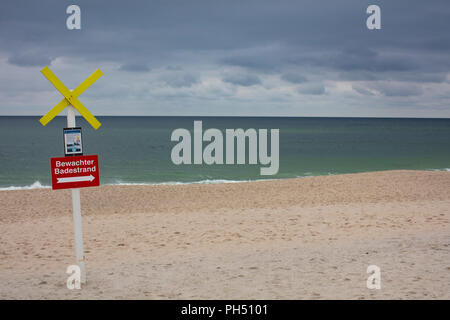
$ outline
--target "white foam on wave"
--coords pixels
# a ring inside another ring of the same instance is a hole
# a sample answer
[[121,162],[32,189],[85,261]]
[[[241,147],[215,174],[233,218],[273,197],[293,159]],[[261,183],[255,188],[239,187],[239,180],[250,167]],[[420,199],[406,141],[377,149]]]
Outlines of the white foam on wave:
[[[170,185],[179,185],[202,184],[210,184],[233,183],[256,182],[274,180],[276,179],[268,179],[246,180],[237,180],[215,179],[208,179],[206,180],[197,181],[191,182],[171,182],[149,183],[139,183],[116,181],[118,182],[110,183],[103,184],[101,185],[118,186],[147,186]],[[0,187],[0,191],[24,190],[41,189],[50,189],[51,186],[42,185],[38,180],[32,184],[28,186],[18,186]]]
[[39,181],[35,181],[34,183],[28,186],[14,186],[4,187],[0,187],[0,191],[5,191],[18,190],[22,190],[41,189],[46,189],[51,188],[50,186],[46,186],[41,184]]
[[189,182],[171,182],[149,183],[140,183],[124,182],[118,181],[114,183],[105,184],[105,185],[118,186],[148,186],[169,185],[179,185],[202,184],[212,184],[231,183],[235,183],[256,182],[273,180],[275,179],[268,179],[246,180],[235,180],[215,179],[209,179],[205,180]]

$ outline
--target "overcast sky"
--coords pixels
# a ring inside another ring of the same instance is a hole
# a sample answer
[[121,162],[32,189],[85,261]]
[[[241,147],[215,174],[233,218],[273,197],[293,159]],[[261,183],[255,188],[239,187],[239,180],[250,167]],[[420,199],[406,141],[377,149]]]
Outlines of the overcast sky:
[[[220,115],[283,116],[345,116],[450,117],[450,1],[446,0],[370,0],[281,0],[235,1],[231,0],[93,1],[35,1],[1,0],[0,8],[0,115],[43,115],[63,98],[39,71],[46,65],[70,88],[74,88],[98,67],[105,74],[79,98],[95,115]],[[371,3],[381,6],[382,30],[366,29],[366,9]],[[66,9],[71,3],[81,6],[81,30],[67,30],[66,25]]]

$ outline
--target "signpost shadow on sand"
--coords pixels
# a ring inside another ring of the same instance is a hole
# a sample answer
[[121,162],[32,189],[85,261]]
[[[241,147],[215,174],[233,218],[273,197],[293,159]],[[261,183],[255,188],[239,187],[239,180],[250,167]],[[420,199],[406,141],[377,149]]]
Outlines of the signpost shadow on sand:
[[[80,188],[85,187],[100,186],[97,155],[82,155],[81,128],[76,126],[75,113],[76,109],[96,131],[102,125],[78,99],[81,94],[98,79],[104,74],[98,69],[84,81],[75,90],[69,90],[46,65],[41,71],[43,75],[47,78],[64,97],[61,101],[39,120],[44,127],[48,123],[63,110],[67,108],[67,128],[63,128],[67,133],[69,130],[72,135],[80,134],[71,139],[71,148],[68,147],[68,141],[65,134],[65,157],[51,158],[52,189],[72,189],[72,196],[76,257],[76,264],[80,267],[81,275],[81,283],[86,283],[86,273],[83,243],[81,210],[80,195]],[[68,150],[74,150],[73,145],[80,145],[78,152],[72,152],[68,154]]]

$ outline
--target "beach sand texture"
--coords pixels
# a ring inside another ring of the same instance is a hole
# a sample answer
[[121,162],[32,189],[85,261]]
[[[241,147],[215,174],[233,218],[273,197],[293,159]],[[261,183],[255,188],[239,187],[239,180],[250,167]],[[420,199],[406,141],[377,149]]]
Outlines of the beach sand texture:
[[[416,171],[387,171],[379,172],[240,183],[143,186],[105,186],[81,190],[84,237],[88,283],[79,290],[69,290],[66,286],[66,267],[74,262],[74,239],[70,191],[34,190],[0,191],[0,298],[9,299],[296,299],[450,299],[450,172]],[[381,268],[381,290],[368,290],[366,268],[373,264]]]

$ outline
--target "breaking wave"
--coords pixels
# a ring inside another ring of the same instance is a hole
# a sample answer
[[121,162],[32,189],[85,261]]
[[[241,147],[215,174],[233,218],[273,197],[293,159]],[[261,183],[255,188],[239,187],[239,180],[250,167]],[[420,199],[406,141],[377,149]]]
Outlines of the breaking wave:
[[35,181],[34,183],[28,186],[14,186],[4,187],[0,187],[0,191],[21,190],[25,190],[40,189],[47,189],[52,187],[50,186],[42,185],[39,181]]

